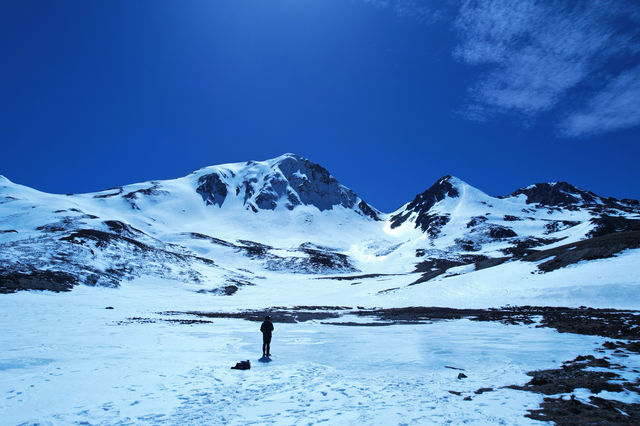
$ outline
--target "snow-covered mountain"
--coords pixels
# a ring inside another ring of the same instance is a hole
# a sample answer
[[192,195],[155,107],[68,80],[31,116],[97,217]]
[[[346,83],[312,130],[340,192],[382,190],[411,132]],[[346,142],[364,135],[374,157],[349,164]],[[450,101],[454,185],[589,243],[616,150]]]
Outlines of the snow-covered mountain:
[[[79,284],[113,286],[141,277],[180,281],[188,288],[198,292],[224,295],[259,294],[284,282],[291,283],[286,292],[330,291],[341,297],[415,298],[430,295],[440,285],[443,294],[455,287],[464,296],[468,283],[481,278],[484,292],[491,292],[492,276],[508,277],[500,286],[557,286],[560,274],[564,283],[575,281],[596,264],[603,274],[590,280],[592,285],[609,285],[614,278],[606,268],[620,272],[620,265],[607,266],[601,259],[640,259],[640,205],[636,200],[605,198],[563,182],[535,184],[503,197],[493,197],[450,175],[442,178],[395,212],[384,214],[367,203],[352,190],[340,184],[325,168],[292,153],[269,160],[206,167],[179,179],[138,183],[90,194],[68,195],[45,194],[0,177],[0,290],[7,292],[25,288],[65,290]],[[624,271],[631,281],[637,278],[636,270]],[[531,274],[557,278],[532,278]]]

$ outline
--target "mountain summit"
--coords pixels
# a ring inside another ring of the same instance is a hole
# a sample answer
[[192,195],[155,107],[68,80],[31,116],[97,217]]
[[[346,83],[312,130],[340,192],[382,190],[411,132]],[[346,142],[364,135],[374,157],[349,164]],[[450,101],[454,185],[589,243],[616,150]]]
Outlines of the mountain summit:
[[222,208],[227,198],[236,198],[248,210],[255,212],[262,210],[274,210],[281,207],[291,210],[298,206],[314,206],[321,211],[330,210],[335,206],[341,206],[347,209],[354,209],[357,213],[375,220],[380,220],[378,211],[361,199],[355,192],[341,184],[324,168],[318,164],[295,154],[288,153],[273,159],[259,162],[254,161],[210,167],[194,172],[197,176],[197,191],[207,205],[216,205]]

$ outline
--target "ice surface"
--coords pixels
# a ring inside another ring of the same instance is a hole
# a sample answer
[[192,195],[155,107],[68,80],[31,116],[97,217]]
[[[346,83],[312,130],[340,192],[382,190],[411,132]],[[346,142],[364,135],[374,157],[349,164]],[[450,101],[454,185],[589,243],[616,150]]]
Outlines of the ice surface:
[[[137,283],[118,290],[80,287],[64,294],[25,292],[0,297],[0,320],[4,326],[0,338],[0,410],[3,424],[88,422],[92,424],[194,424],[306,423],[328,421],[332,424],[377,424],[482,423],[529,424],[525,410],[536,408],[543,398],[533,393],[500,388],[512,384],[525,384],[530,378],[524,374],[532,369],[555,368],[562,362],[591,352],[605,340],[601,337],[558,333],[550,329],[463,320],[380,327],[327,325],[316,321],[293,324],[277,323],[272,343],[273,363],[258,363],[261,347],[260,324],[237,319],[214,319],[212,323],[188,325],[163,321],[159,311],[212,309],[212,298],[188,292],[173,283]],[[254,361],[249,371],[229,370],[232,365],[245,358]],[[495,390],[477,396],[473,390],[488,386]],[[463,369],[467,379],[457,379],[459,371],[446,366]],[[153,320],[157,322],[130,321],[134,317]],[[461,392],[461,396],[450,394],[449,390]]]

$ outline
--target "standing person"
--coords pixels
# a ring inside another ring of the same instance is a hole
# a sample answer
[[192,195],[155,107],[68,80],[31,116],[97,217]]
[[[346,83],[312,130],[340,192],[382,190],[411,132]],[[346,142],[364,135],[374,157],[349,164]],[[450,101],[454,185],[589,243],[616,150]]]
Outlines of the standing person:
[[270,316],[266,316],[264,321],[261,326],[260,330],[263,335],[263,344],[262,349],[263,353],[263,357],[270,356],[270,344],[274,327],[270,320]]

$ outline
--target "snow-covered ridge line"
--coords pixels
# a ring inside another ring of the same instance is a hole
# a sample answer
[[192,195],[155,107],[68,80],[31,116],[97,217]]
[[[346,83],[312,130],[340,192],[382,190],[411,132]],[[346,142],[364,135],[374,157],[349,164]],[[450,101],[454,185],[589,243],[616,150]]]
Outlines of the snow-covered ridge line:
[[[278,157],[262,161],[248,161],[244,163],[229,163],[201,168],[182,178],[150,181],[126,185],[96,192],[65,196],[102,199],[119,197],[132,201],[144,196],[152,198],[170,193],[178,188],[195,190],[207,205],[222,207],[239,207],[255,213],[263,210],[293,209],[299,205],[314,206],[321,211],[331,210],[335,206],[342,206],[374,220],[380,220],[384,213],[367,203],[352,190],[341,184],[323,167],[295,154],[287,153]],[[588,191],[582,190],[566,182],[538,183],[517,190],[507,196],[492,197],[454,176],[446,175],[428,189],[394,212],[390,213],[393,227],[399,226],[408,212],[424,213],[446,197],[455,198],[459,192],[467,191],[488,202],[523,197],[526,203],[548,206],[594,206],[636,210],[640,209],[638,200],[605,198]],[[9,186],[21,187],[42,194],[46,194],[31,188],[19,185],[0,175],[0,183]]]
[[[336,283],[350,283],[348,291],[391,297],[396,293],[413,293],[418,284],[471,276],[486,276],[485,270],[551,274],[562,268],[584,269],[580,262],[610,257],[640,247],[640,207],[637,202],[604,198],[563,183],[533,185],[506,197],[492,197],[455,177],[445,176],[392,214],[381,213],[335,179],[325,168],[292,153],[269,160],[204,167],[182,178],[135,183],[98,192],[74,195],[48,194],[0,179],[0,289],[44,288],[63,289],[79,284],[113,286],[143,276],[175,280],[199,287],[198,291],[226,295],[283,281],[301,281],[300,275],[335,277]],[[314,281],[305,288],[327,287]]]

